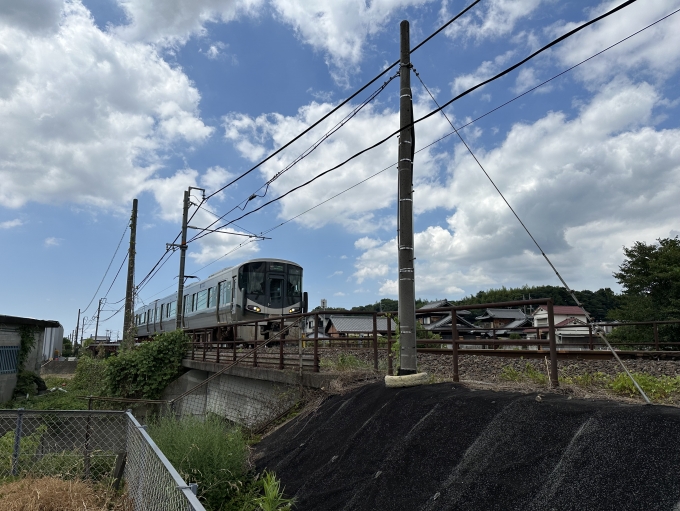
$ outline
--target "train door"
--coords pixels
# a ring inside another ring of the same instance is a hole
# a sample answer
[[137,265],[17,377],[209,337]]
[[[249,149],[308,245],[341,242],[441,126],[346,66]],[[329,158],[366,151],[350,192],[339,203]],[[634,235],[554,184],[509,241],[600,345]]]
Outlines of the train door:
[[277,315],[283,315],[283,302],[284,298],[285,276],[284,274],[277,274],[271,273],[268,275],[267,290],[267,297],[268,301],[267,305],[271,312]]
[[[231,296],[231,310],[232,316],[233,318],[236,314],[236,301],[237,277],[235,274],[233,277],[232,275]],[[236,321],[236,319],[233,320]]]

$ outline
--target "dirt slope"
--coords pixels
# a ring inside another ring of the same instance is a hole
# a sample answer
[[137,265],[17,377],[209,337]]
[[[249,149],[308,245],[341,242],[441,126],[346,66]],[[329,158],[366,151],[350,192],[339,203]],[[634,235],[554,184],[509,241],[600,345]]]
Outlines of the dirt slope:
[[386,389],[382,383],[369,385],[348,394],[329,398],[314,414],[294,420],[265,438],[257,447],[257,468],[274,470],[281,479],[288,496],[296,496],[298,510],[520,510],[524,511],[565,510],[680,510],[680,409],[662,406],[624,405],[619,403],[570,399],[563,396],[476,391],[450,383],[402,389]]

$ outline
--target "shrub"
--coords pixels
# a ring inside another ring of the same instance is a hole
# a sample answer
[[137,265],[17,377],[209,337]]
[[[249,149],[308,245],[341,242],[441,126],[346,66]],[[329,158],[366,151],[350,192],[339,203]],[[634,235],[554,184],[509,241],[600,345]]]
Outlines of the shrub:
[[70,386],[73,390],[82,392],[91,395],[107,395],[107,361],[86,356],[78,359],[75,375]]
[[186,352],[189,339],[182,331],[174,331],[155,336],[152,341],[143,343],[134,349],[125,350],[106,360],[106,380],[109,393],[114,396],[152,399],[157,399],[168,384],[178,376],[182,369],[181,362]]
[[222,419],[212,416],[204,420],[195,417],[187,416],[177,420],[171,417],[161,418],[148,426],[148,433],[185,481],[198,483],[198,496],[207,508],[215,511],[242,509],[245,502],[252,502],[256,495],[256,488],[247,470],[248,449],[245,437],[238,428],[227,426]]

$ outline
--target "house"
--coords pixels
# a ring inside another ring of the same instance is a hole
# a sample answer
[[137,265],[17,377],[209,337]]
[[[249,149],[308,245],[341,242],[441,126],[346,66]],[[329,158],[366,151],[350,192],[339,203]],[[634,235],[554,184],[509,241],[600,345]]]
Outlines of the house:
[[[328,312],[324,313],[319,313],[318,316],[319,321],[318,328],[318,338],[326,338],[325,329],[331,317],[331,313]],[[314,316],[306,316],[304,320],[302,327],[302,331],[303,335],[307,338],[314,338]]]
[[[331,315],[325,328],[325,332],[329,338],[346,337],[369,337],[373,335],[373,318],[371,315],[359,316],[347,316]],[[377,317],[377,327],[378,335],[383,336],[387,335],[387,317]],[[393,335],[396,331],[396,321],[391,321],[390,330]]]
[[[447,313],[444,317],[433,323],[428,324],[423,326],[425,329],[441,336],[442,339],[451,339],[452,337],[451,327],[452,321],[451,313]],[[467,311],[457,311],[457,321],[456,323],[459,335],[465,335],[465,332],[472,332],[474,328],[476,328],[474,324],[458,315],[459,312],[469,312]]]
[[519,320],[525,320],[529,317],[522,310],[514,308],[487,308],[483,314],[474,318],[478,325],[478,326],[487,329],[500,329],[504,327],[509,327],[510,324]]
[[[438,322],[446,317],[450,318],[450,313],[446,311],[436,311],[435,309],[451,307],[455,305],[445,299],[432,302],[430,302],[422,306],[416,310],[416,318],[419,323],[427,328],[427,326]],[[470,315],[470,312],[466,310],[457,310],[457,316],[463,316]]]
[[[46,329],[57,329],[62,328],[58,321],[46,320],[41,320],[30,318],[0,315],[0,404],[11,399],[16,385],[18,371],[22,369],[38,373],[42,364]],[[22,331],[26,326],[32,329],[33,346],[23,367],[18,367],[18,355],[22,340]],[[63,339],[63,329],[61,334]],[[54,332],[50,332],[51,337]]]
[[[579,345],[573,347],[586,347],[585,345],[589,344],[591,337],[590,329],[587,320],[586,312],[581,307],[575,306],[553,306],[553,310],[557,344],[568,345]],[[534,311],[533,324],[533,328],[526,328],[527,338],[535,340],[537,332],[542,338],[547,338],[548,328],[548,313],[547,306],[541,305]]]

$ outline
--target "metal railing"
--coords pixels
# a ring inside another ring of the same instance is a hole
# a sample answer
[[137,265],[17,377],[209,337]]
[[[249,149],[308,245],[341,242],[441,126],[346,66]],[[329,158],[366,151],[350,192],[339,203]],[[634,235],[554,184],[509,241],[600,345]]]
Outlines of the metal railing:
[[191,487],[187,485],[150,437],[129,411],[50,411],[17,409],[19,410],[0,410],[0,480],[25,476],[38,477],[52,476],[67,479],[81,479],[110,484],[117,490],[123,480],[134,511],[205,511]]

